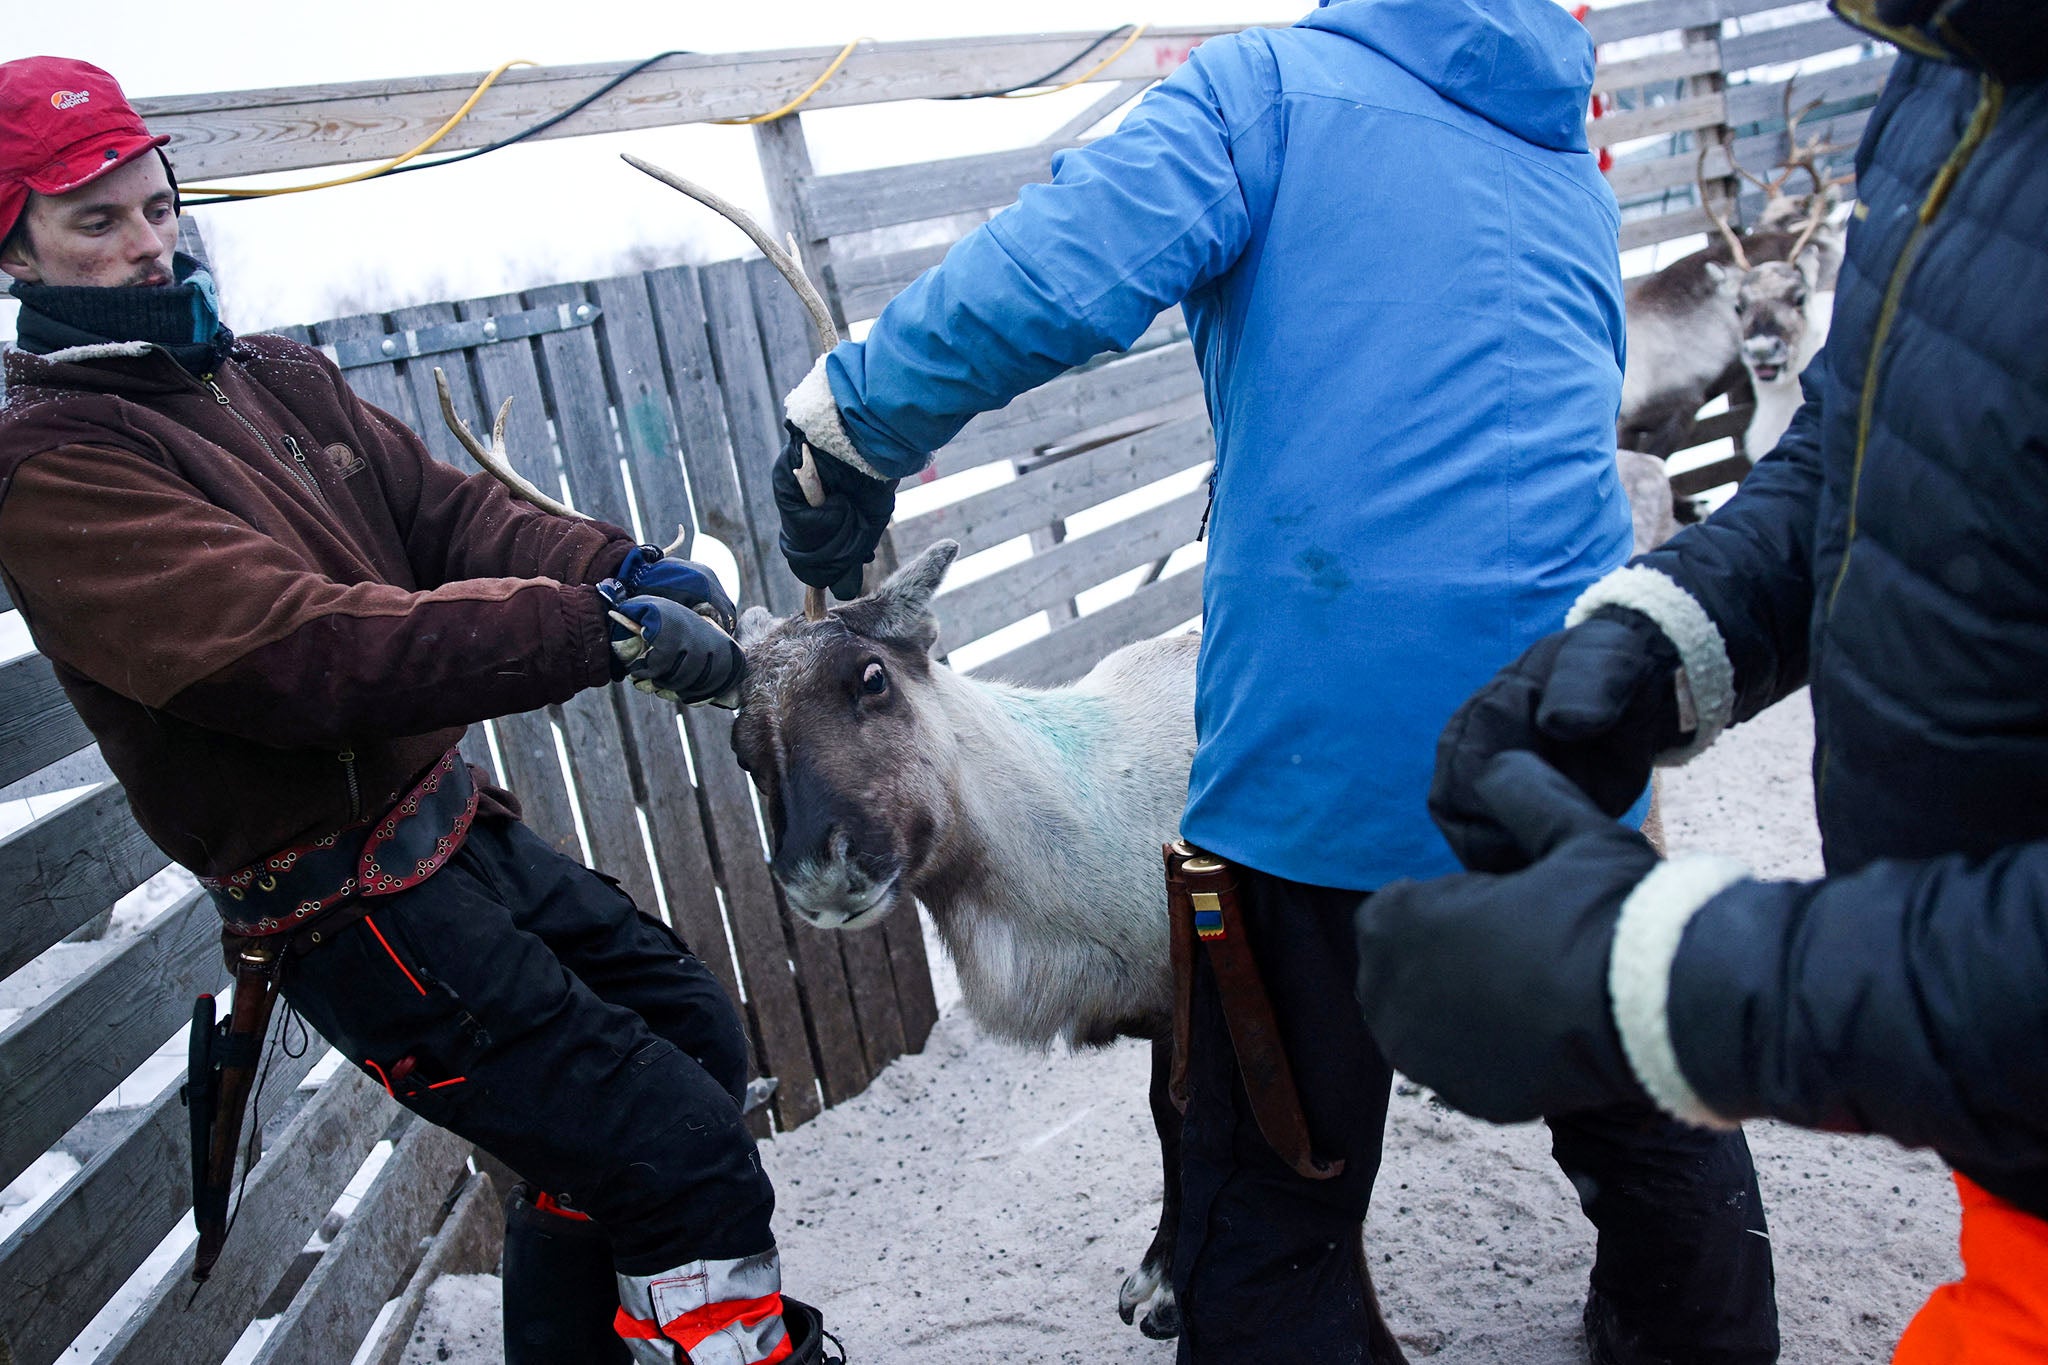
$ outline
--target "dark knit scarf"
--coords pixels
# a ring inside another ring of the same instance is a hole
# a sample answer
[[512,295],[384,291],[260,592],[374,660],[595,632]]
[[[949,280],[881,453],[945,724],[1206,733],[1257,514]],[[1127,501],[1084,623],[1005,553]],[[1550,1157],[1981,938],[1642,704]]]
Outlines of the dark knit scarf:
[[174,284],[163,286],[105,287],[50,286],[16,281],[10,291],[21,304],[16,326],[18,347],[36,355],[77,347],[142,341],[161,347],[195,376],[211,373],[226,355],[235,338],[219,318],[217,293],[211,275],[195,258],[178,252],[174,257]]

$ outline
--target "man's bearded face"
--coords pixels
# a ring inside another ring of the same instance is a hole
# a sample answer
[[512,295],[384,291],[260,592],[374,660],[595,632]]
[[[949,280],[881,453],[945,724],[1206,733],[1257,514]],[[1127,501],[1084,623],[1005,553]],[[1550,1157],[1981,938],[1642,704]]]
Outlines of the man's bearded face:
[[0,269],[19,281],[57,286],[114,287],[172,284],[172,260],[177,238],[176,197],[159,156],[145,154],[69,193],[52,197],[32,193],[21,220],[26,229],[0,258]]

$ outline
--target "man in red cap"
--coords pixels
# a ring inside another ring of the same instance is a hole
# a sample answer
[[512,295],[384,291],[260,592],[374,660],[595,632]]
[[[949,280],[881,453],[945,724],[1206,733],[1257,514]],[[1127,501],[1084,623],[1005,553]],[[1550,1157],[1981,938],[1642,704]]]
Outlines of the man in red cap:
[[440,465],[399,421],[361,402],[320,352],[276,337],[237,337],[223,325],[207,272],[177,250],[177,191],[161,148],[107,73],[80,61],[40,57],[0,64],[0,264],[21,307],[0,422],[0,576],[152,839],[211,891],[231,950],[267,945],[281,961],[282,991],[324,1037],[410,1109],[490,1150],[527,1180],[509,1202],[504,1276],[507,1360],[766,1365],[824,1359],[817,1312],[781,1295],[770,1186],[742,1118],[748,1045],[731,1000],[680,940],[607,881],[553,850],[519,823],[517,801],[462,764],[455,746],[469,723],[552,704],[623,677],[692,704],[729,693],[741,667],[730,602],[709,573],[602,523],[556,517],[514,502],[495,481]]

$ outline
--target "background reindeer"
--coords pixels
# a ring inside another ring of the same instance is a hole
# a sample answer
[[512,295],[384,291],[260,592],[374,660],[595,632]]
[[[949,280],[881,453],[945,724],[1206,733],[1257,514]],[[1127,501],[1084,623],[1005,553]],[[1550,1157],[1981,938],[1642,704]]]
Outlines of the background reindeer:
[[[1797,140],[1798,124],[1820,101],[1793,110],[1790,82],[1785,94],[1788,155],[1771,179],[1757,178],[1731,159],[1737,173],[1764,191],[1767,201],[1754,231],[1740,235],[1708,207],[1720,239],[1633,284],[1626,295],[1628,356],[1617,436],[1618,447],[1665,458],[1688,443],[1701,405],[1748,382],[1756,389],[1757,411],[1743,443],[1754,459],[1774,445],[1798,404],[1797,376],[1823,339],[1833,280],[1841,253],[1840,231],[1829,223],[1834,185],[1819,172],[1818,159],[1838,149],[1817,139]],[[1812,179],[1813,193],[1798,197],[1785,192],[1793,173],[1802,171]],[[1698,184],[1703,207],[1711,203],[1703,175],[1707,146],[1700,147]]]

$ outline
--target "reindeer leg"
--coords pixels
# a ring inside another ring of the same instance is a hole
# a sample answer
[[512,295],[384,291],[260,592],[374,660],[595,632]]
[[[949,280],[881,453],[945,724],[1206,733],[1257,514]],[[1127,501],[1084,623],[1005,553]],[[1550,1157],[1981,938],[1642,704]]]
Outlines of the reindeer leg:
[[1153,1238],[1137,1269],[1124,1281],[1119,1297],[1119,1313],[1125,1323],[1132,1323],[1140,1307],[1146,1308],[1138,1327],[1147,1338],[1166,1340],[1180,1335],[1180,1314],[1169,1279],[1179,1218],[1180,1186],[1181,1114],[1169,1098],[1168,1087],[1172,1057],[1171,1036],[1153,1039],[1149,1101],[1161,1148],[1164,1173],[1161,1213]]

